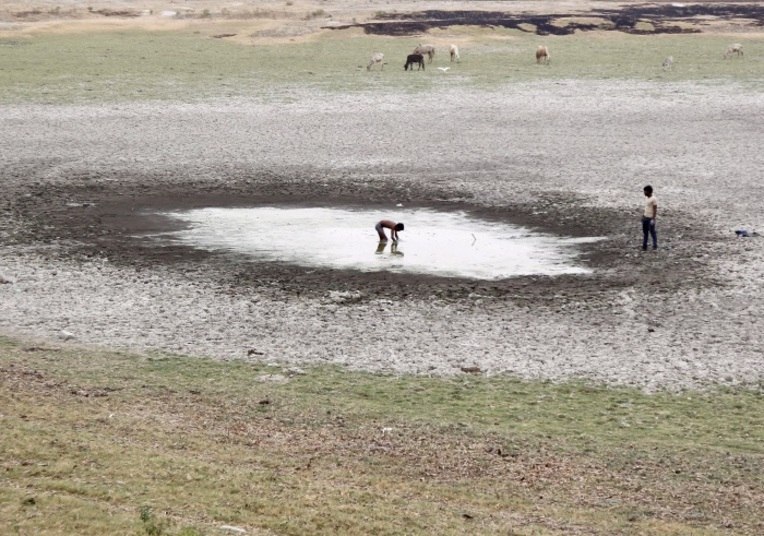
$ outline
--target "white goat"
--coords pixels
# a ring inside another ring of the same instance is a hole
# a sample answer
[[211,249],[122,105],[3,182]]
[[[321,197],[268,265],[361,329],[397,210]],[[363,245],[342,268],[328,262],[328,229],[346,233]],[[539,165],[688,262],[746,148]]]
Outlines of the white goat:
[[454,44],[450,44],[450,61],[453,62],[455,61],[458,62],[460,61],[460,58],[458,46]]
[[381,70],[385,69],[384,68],[384,64],[383,62],[384,58],[384,54],[380,52],[373,53],[367,66],[367,71],[370,71],[373,65],[378,64],[381,66]]
[[739,57],[744,55],[743,50],[742,44],[738,43],[735,43],[728,46],[726,51],[724,55],[724,60],[730,57],[734,54]]

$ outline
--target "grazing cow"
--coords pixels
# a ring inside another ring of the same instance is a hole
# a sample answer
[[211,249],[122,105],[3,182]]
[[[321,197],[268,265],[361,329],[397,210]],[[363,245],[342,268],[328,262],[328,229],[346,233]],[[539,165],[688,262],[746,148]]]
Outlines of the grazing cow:
[[662,61],[662,66],[664,70],[672,70],[673,64],[674,61],[673,56],[668,56]]
[[435,47],[432,45],[424,45],[420,44],[414,49],[413,54],[427,55],[430,63],[432,63],[435,53]]
[[455,61],[458,62],[460,61],[460,58],[458,46],[454,44],[450,44],[450,61],[453,62]]
[[410,66],[413,72],[414,63],[418,65],[418,70],[424,70],[425,68],[424,58],[422,54],[418,54],[414,53],[416,54],[411,54],[407,56],[406,62],[404,66],[404,70],[408,71]]
[[384,54],[380,52],[373,53],[367,66],[367,71],[370,71],[373,65],[378,64],[381,66],[381,70],[385,69],[384,68],[384,64],[383,62],[384,58]]
[[738,57],[743,56],[742,44],[738,43],[735,43],[728,46],[726,51],[724,55],[724,60],[730,57],[734,54],[738,56]]
[[550,60],[550,56],[548,48],[544,45],[538,45],[536,52],[536,64],[549,64]]

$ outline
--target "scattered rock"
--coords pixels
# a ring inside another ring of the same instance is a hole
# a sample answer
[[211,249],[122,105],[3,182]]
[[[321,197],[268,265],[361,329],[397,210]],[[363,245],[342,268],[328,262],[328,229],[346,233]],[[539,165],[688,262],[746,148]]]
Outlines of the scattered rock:
[[265,374],[257,377],[256,380],[260,382],[285,383],[289,380],[286,376],[279,374]]
[[84,389],[71,389],[70,394],[77,396],[88,398],[93,397],[105,397],[109,396],[108,392],[104,389],[94,389],[90,390]]
[[61,330],[59,333],[59,338],[65,341],[67,341],[72,340],[76,338],[74,334],[70,332],[65,330]]
[[362,292],[356,291],[330,291],[325,298],[326,301],[330,303],[340,304],[351,303],[355,302],[360,301],[363,296]]
[[735,234],[739,237],[749,237],[758,236],[758,233],[755,231],[750,231],[746,229],[743,228],[735,230]]
[[517,457],[517,453],[513,452],[509,452],[505,449],[501,449],[500,447],[496,449],[496,453],[499,457],[503,458],[512,457]]
[[60,349],[58,348],[53,347],[35,346],[28,346],[22,348],[22,351],[27,352],[48,351],[55,351]]
[[245,534],[248,532],[244,529],[239,527],[228,525],[223,525],[219,527],[221,531],[222,530],[232,532],[240,534]]

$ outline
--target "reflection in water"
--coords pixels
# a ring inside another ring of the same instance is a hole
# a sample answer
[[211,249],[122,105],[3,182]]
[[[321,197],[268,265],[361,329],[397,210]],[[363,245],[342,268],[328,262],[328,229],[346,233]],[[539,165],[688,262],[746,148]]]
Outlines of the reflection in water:
[[[249,255],[255,260],[293,263],[304,266],[371,271],[386,271],[484,279],[497,279],[521,275],[540,274],[549,275],[587,273],[587,269],[574,263],[578,244],[598,239],[572,239],[532,233],[525,228],[473,218],[462,212],[440,212],[423,209],[395,209],[391,212],[321,208],[257,207],[253,208],[210,208],[165,214],[188,224],[188,228],[170,234],[172,239],[198,248],[228,251]],[[406,223],[405,242],[379,242],[373,253],[369,246],[379,239],[373,225],[381,219],[391,217]]]
[[[390,255],[404,256],[404,253],[398,249],[399,242],[392,242],[391,246]],[[388,243],[387,241],[380,241],[376,249],[375,253],[379,255],[383,253]]]

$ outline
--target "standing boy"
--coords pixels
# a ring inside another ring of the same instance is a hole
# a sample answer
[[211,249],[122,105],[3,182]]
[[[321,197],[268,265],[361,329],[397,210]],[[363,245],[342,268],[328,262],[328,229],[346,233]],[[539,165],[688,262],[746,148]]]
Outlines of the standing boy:
[[647,251],[648,243],[648,234],[651,236],[653,249],[657,250],[657,243],[656,220],[657,214],[657,201],[654,195],[652,186],[648,185],[644,187],[644,194],[646,198],[642,219],[643,241],[642,249]]

